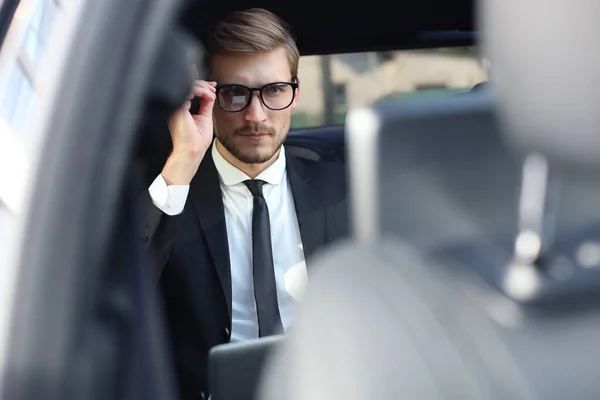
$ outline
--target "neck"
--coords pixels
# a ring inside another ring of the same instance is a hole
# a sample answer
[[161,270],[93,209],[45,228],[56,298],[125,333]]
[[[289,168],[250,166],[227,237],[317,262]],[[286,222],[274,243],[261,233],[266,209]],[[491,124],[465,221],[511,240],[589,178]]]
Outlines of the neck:
[[235,157],[222,145],[218,139],[215,142],[217,151],[221,154],[225,160],[238,169],[243,172],[252,179],[254,179],[261,173],[275,162],[280,154],[281,148],[267,161],[263,163],[257,164],[250,164],[244,163],[239,160]]

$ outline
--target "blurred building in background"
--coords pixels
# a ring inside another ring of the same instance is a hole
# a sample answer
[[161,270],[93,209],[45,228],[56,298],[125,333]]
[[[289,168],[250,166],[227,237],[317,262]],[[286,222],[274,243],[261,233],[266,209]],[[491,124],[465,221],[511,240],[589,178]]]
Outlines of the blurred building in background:
[[342,123],[349,108],[369,104],[388,97],[400,97],[408,99],[425,96],[437,95],[468,90],[478,83],[486,80],[485,68],[475,48],[459,48],[449,49],[444,48],[415,51],[375,52],[344,54],[329,56],[314,56],[300,57],[299,76],[301,84],[301,92],[299,104],[294,113],[292,127],[297,128]]

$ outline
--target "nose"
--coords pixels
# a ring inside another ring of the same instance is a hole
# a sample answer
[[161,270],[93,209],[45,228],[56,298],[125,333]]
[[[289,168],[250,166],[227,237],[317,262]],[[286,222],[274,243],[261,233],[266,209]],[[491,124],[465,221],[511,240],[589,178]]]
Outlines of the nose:
[[254,93],[251,99],[250,103],[245,111],[245,121],[252,123],[258,123],[262,122],[266,119],[266,115],[264,107],[261,101],[259,93]]

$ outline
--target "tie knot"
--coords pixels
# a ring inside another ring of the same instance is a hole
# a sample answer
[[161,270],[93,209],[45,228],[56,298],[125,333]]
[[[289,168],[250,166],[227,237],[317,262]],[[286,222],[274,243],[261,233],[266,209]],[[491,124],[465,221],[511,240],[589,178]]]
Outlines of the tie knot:
[[263,186],[266,182],[262,180],[253,179],[251,180],[247,180],[243,182],[247,187],[251,193],[254,197],[261,196],[263,196]]

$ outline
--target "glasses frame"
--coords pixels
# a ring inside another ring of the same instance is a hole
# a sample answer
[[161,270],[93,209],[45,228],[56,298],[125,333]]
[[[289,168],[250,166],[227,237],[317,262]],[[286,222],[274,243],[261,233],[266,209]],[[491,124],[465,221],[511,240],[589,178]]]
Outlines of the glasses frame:
[[[270,110],[276,111],[280,111],[289,108],[295,99],[296,91],[299,85],[296,77],[292,77],[292,82],[284,82],[286,81],[268,83],[258,88],[253,88],[240,84],[234,84],[216,85],[216,97],[217,103],[222,110],[229,113],[235,113],[243,111],[248,108],[252,101],[253,95],[256,90],[259,94],[259,98],[262,104]],[[242,87],[247,89],[250,94],[246,103],[244,107],[238,110],[231,111],[226,109],[220,104],[219,97],[219,93],[221,89],[233,86]],[[292,93],[292,97],[288,105],[284,107],[280,108],[272,108],[267,105],[264,100],[262,91],[267,87],[272,85],[276,85],[278,84],[286,84],[291,86],[293,91]]]

